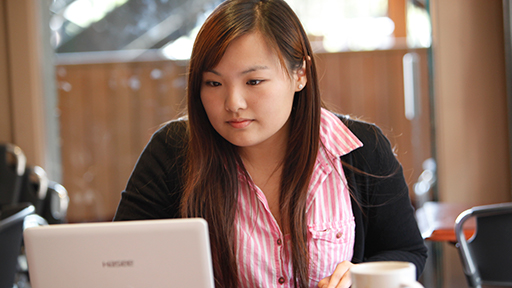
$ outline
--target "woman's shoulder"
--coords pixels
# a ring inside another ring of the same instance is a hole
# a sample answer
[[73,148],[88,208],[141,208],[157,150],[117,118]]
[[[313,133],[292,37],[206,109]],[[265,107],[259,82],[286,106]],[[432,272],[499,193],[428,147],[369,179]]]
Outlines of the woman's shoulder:
[[354,119],[347,115],[336,113],[334,113],[353,134],[363,143],[363,148],[365,145],[367,149],[369,146],[374,147],[379,144],[380,141],[384,139],[387,140],[382,131],[376,124],[368,122],[358,119]]
[[152,136],[151,141],[163,141],[166,145],[180,146],[186,144],[188,137],[188,120],[185,118],[180,118],[163,123],[160,127]]
[[188,125],[186,119],[180,119],[170,121],[162,124],[152,135],[143,152],[144,152],[142,156],[148,154],[163,160],[165,159],[171,161],[167,158],[174,158],[179,157],[186,152],[184,152],[188,142]]
[[162,134],[160,133],[169,134],[183,134],[187,133],[188,127],[188,120],[186,117],[183,117],[165,122],[161,124],[159,129],[154,133],[157,134]]
[[360,148],[355,150],[347,155],[343,156],[343,160],[355,167],[371,174],[378,175],[386,175],[393,174],[399,164],[390,142],[379,127],[375,124],[351,118],[344,115],[336,114],[341,120],[364,145]]

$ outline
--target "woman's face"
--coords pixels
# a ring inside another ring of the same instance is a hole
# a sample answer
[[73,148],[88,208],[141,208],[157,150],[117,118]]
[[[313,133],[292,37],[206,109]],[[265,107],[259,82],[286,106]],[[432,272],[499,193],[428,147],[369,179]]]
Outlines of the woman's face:
[[304,67],[294,72],[290,76],[286,68],[282,67],[276,54],[266,43],[259,32],[253,32],[240,37],[230,44],[217,66],[209,71],[203,73],[203,80],[201,90],[201,100],[210,121],[215,130],[228,141],[241,148],[264,147],[272,148],[286,143],[288,135],[288,125],[295,92],[303,89],[299,85],[305,86]]

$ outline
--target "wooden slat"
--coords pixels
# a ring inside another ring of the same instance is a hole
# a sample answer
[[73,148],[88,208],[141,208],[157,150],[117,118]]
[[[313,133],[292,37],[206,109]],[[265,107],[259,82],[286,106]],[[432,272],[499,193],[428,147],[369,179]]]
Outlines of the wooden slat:
[[109,92],[107,73],[109,67],[97,66],[90,66],[90,81],[96,85],[88,86],[89,90],[84,100],[85,104],[90,110],[87,121],[91,125],[86,125],[88,136],[86,142],[88,150],[91,155],[91,162],[88,171],[94,177],[90,184],[90,190],[86,192],[87,197],[91,197],[95,208],[95,213],[99,219],[108,219],[111,214],[109,208],[115,205],[115,203],[110,203],[108,195],[113,189],[111,185],[109,169],[112,161],[116,161],[116,159],[110,155],[110,144],[111,134],[108,123],[108,116],[111,112],[108,103],[110,97],[112,97]]
[[[112,135],[112,144],[114,161],[113,162],[114,171],[111,175],[113,183],[112,189],[109,193],[113,203],[118,203],[120,199],[120,192],[124,187],[138,156],[136,149],[131,141],[134,130],[131,124],[132,122],[133,114],[129,113],[131,105],[129,98],[130,89],[127,84],[132,72],[129,64],[112,65],[109,76],[109,86],[111,95],[110,102],[112,113],[112,122],[110,127]],[[111,211],[114,209],[111,206]]]
[[85,139],[88,135],[85,132],[85,116],[87,112],[84,108],[82,100],[82,96],[86,90],[85,88],[87,84],[83,80],[87,73],[86,69],[76,69],[76,67],[57,67],[57,79],[59,83],[59,105],[61,124],[61,148],[62,158],[63,184],[70,194],[70,198],[68,218],[71,221],[76,221],[91,220],[86,217],[86,211],[89,209],[84,192],[88,190],[87,177],[87,162],[90,157],[86,152]]
[[139,143],[141,146],[147,143],[151,135],[157,128],[159,124],[156,118],[157,103],[156,100],[156,86],[155,88],[156,81],[150,77],[153,67],[146,65],[141,65],[136,77],[141,82],[139,90],[133,90],[136,94],[139,102],[139,114],[140,118],[139,135]]

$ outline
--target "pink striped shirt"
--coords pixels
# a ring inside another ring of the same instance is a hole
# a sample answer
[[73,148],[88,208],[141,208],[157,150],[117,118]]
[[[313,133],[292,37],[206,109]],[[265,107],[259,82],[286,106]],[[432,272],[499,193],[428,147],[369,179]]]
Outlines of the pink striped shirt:
[[[338,263],[352,258],[355,235],[355,224],[351,206],[351,201],[341,163],[340,157],[363,145],[340,120],[332,113],[322,109],[320,136],[323,145],[319,150],[313,174],[309,185],[307,203],[308,239],[310,258],[310,287],[317,287],[318,282],[323,278],[331,275]],[[291,249],[283,249],[291,245],[289,235],[283,235],[269,208],[268,203],[263,193],[250,179],[247,183],[240,183],[239,218],[237,224],[237,258],[240,279],[242,287],[254,288],[259,287],[293,287],[293,273],[291,259]],[[283,245],[285,240],[287,245]]]

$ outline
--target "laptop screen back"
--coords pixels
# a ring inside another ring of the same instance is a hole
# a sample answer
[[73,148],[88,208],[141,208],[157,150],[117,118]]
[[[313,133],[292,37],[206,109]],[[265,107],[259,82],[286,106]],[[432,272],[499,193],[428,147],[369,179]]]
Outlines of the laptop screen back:
[[28,228],[24,231],[24,236],[31,286],[35,288],[70,288],[131,287],[135,288],[160,287],[184,287],[213,288],[214,284],[207,224],[203,219],[196,218],[192,219],[173,219],[95,223],[50,225]]

